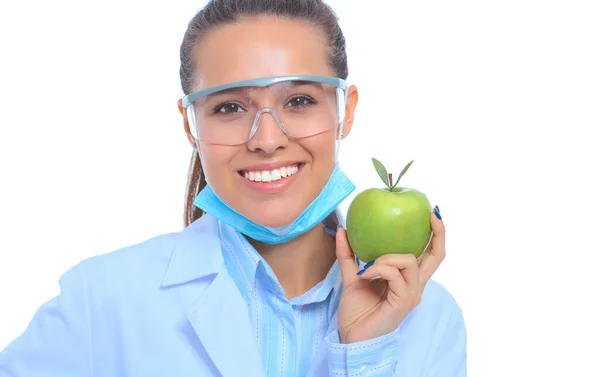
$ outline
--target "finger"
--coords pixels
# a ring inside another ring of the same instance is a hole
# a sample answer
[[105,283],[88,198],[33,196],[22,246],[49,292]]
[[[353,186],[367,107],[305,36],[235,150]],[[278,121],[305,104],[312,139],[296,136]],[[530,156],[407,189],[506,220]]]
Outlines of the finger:
[[434,212],[431,215],[431,224],[433,235],[431,240],[429,249],[423,257],[423,258],[420,262],[420,280],[421,288],[423,290],[427,282],[431,277],[444,259],[446,254],[446,248],[445,244],[446,236],[446,231],[445,226],[442,220],[438,219]]
[[346,231],[341,227],[337,229],[336,236],[336,255],[341,271],[343,288],[360,279],[357,275],[359,269],[354,255],[348,243]]
[[398,269],[406,282],[408,289],[414,292],[419,292],[420,286],[419,282],[420,278],[419,273],[419,268],[416,257],[411,254],[386,254],[377,259],[377,264],[388,265]]
[[398,297],[404,298],[409,296],[409,289],[405,280],[399,269],[393,266],[380,264],[378,259],[373,265],[362,272],[362,274],[358,277],[365,280],[369,280],[378,276],[387,281],[390,290]]
[[431,241],[432,241],[433,236],[433,232],[431,232],[430,235],[430,237],[424,251],[423,252],[417,259],[417,262],[420,267],[421,263],[427,254],[430,252],[432,245]]

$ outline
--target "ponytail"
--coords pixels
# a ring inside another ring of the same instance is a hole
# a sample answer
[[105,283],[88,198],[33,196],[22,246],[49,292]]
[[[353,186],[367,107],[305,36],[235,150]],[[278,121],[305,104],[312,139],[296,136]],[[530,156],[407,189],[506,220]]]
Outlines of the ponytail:
[[184,227],[188,226],[203,215],[204,215],[204,211],[194,205],[193,203],[198,194],[207,184],[202,168],[199,156],[196,150],[194,150],[189,165],[184,208]]

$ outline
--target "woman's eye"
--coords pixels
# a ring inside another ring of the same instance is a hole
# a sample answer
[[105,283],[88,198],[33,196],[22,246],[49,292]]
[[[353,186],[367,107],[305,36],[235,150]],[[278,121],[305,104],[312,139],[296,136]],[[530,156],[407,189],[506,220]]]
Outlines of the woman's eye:
[[235,103],[228,103],[219,106],[215,109],[215,113],[225,113],[225,114],[242,112],[244,111],[241,106]]
[[304,96],[298,96],[293,98],[288,102],[288,106],[293,107],[303,107],[315,103],[315,101],[308,97]]

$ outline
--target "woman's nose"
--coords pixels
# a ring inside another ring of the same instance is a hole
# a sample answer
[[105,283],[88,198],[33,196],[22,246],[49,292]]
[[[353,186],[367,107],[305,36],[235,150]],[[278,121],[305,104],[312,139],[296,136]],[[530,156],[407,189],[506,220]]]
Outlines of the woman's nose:
[[248,148],[252,151],[261,150],[266,153],[274,153],[277,149],[286,147],[290,141],[285,131],[285,126],[279,122],[276,115],[269,111],[265,111],[258,114],[255,120],[254,126],[257,127],[254,133],[248,142]]

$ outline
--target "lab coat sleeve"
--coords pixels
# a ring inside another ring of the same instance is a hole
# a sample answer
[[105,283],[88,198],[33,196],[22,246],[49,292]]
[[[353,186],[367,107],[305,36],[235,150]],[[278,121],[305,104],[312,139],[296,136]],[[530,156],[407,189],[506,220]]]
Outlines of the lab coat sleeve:
[[358,377],[362,376],[377,377],[466,377],[466,331],[461,309],[456,306],[443,331],[432,339],[426,348],[434,350],[425,362],[425,367],[421,364],[412,365],[411,360],[419,360],[423,355],[411,355],[401,354],[405,352],[411,352],[411,342],[418,342],[419,340],[404,338],[400,326],[394,331],[383,336],[365,341],[349,344],[341,344],[338,331],[331,332],[325,340],[328,350],[328,357],[329,377]]
[[461,308],[456,306],[454,311],[442,336],[440,337],[434,357],[434,362],[428,365],[429,369],[426,377],[466,377],[467,345],[467,340],[466,329],[463,314]]
[[60,294],[49,301],[39,308],[23,333],[9,344],[0,354],[0,377],[84,377],[92,375],[90,319],[87,302],[87,285],[82,269],[78,266],[65,273],[59,280]]

